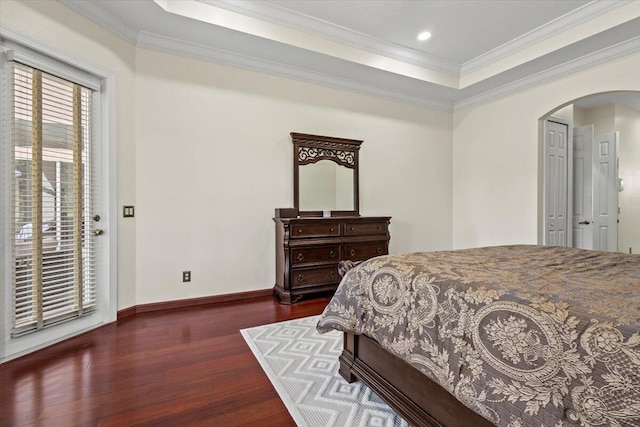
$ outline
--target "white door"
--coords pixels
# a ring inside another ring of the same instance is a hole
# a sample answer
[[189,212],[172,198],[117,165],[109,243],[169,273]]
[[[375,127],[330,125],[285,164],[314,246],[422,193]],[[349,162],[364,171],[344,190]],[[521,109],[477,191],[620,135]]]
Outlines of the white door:
[[605,251],[617,251],[618,193],[617,181],[618,173],[618,135],[616,131],[595,136],[594,153],[593,193],[594,219],[594,249]]
[[544,156],[545,178],[545,244],[553,246],[567,246],[567,230],[568,226],[567,215],[568,208],[567,203],[567,162],[568,125],[551,120],[545,120],[545,152]]
[[574,128],[573,133],[573,212],[572,217],[573,239],[573,247],[585,249],[593,249],[593,151],[594,129],[593,125]]
[[0,166],[0,231],[2,243],[0,250],[0,295],[2,302],[0,321],[0,362],[97,326],[115,318],[114,294],[109,279],[109,236],[98,237],[109,221],[109,200],[106,195],[109,165],[106,145],[100,135],[102,97],[99,79],[74,73],[74,69],[62,65],[48,72],[49,62],[43,60],[36,69],[13,58],[30,58],[12,51],[0,59],[0,70],[3,98],[0,104],[2,124]]

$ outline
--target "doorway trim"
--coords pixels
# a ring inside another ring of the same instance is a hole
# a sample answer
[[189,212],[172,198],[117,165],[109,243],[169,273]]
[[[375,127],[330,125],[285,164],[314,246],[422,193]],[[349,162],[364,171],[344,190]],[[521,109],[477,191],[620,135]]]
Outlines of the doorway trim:
[[[12,49],[18,50],[36,60],[43,58],[54,63],[63,63],[84,71],[98,78],[101,85],[100,112],[96,125],[102,140],[100,159],[102,172],[102,181],[96,184],[102,187],[101,204],[103,208],[101,215],[106,228],[104,251],[101,255],[103,260],[97,268],[97,274],[101,276],[103,285],[98,290],[99,321],[85,329],[66,334],[59,334],[54,337],[40,337],[37,341],[21,347],[10,345],[8,336],[10,292],[11,286],[0,286],[0,336],[0,364],[47,346],[111,322],[117,320],[118,262],[117,254],[118,242],[117,174],[117,75],[114,71],[92,62],[72,56],[56,48],[24,35],[0,26],[0,52]],[[10,283],[11,261],[5,250],[0,247],[1,284]],[[3,176],[3,184],[0,188],[0,201],[7,203],[8,195],[6,184],[10,181]],[[9,229],[7,223],[8,219],[0,214],[0,234],[7,235]],[[0,135],[0,143],[6,143],[9,136],[7,129]],[[6,78],[7,74],[4,66],[0,68],[0,79]],[[0,117],[7,112],[0,107]],[[0,174],[6,174],[4,170],[0,166]]]

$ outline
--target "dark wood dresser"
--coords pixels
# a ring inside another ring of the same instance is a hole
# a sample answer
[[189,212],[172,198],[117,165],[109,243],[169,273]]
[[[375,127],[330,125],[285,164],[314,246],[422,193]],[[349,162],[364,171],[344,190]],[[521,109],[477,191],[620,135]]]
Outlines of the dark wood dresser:
[[276,225],[276,282],[273,293],[278,295],[282,304],[290,304],[309,294],[326,291],[335,291],[341,279],[338,270],[338,263],[342,260],[362,261],[376,256],[388,254],[388,247],[390,236],[388,229],[391,217],[327,217],[274,218]]

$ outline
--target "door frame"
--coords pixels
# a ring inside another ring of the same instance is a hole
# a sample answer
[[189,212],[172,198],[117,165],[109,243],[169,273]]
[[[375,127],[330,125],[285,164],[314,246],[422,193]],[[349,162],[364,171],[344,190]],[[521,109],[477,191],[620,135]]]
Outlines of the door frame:
[[[11,250],[7,254],[8,245],[0,245],[0,262],[2,273],[0,277],[0,302],[2,315],[0,315],[0,363],[2,363],[111,322],[117,319],[118,266],[117,259],[118,237],[117,180],[117,76],[114,71],[88,61],[71,56],[56,48],[0,26],[0,37],[4,39],[0,45],[0,51],[12,49],[19,50],[31,60],[46,63],[69,65],[99,78],[101,87],[100,110],[96,125],[101,142],[100,163],[96,166],[101,168],[101,182],[96,183],[102,193],[100,202],[102,209],[101,215],[105,230],[101,256],[102,260],[96,269],[102,283],[98,287],[98,320],[90,326],[70,333],[63,332],[56,334],[45,333],[36,339],[26,339],[19,345],[11,344],[9,335],[11,320],[11,303],[12,287],[4,284],[11,284]],[[11,200],[11,171],[0,163],[0,200],[3,204]],[[9,218],[0,212],[0,235],[5,236],[12,236]],[[0,149],[10,142],[11,135],[8,129],[4,129],[0,138]],[[8,61],[2,60],[0,64],[0,82],[9,77],[6,67]],[[0,118],[4,120],[6,112],[0,104]],[[59,328],[55,325],[51,330]]]
[[546,201],[547,164],[546,160],[547,148],[547,122],[555,122],[567,126],[567,151],[566,186],[564,190],[567,203],[567,210],[565,213],[567,220],[567,246],[572,246],[573,236],[573,230],[570,222],[573,215],[573,202],[572,191],[568,190],[573,188],[573,125],[572,121],[553,116],[547,116],[539,121],[539,142],[538,146],[539,150],[538,169],[538,204],[539,208],[538,215],[538,245],[547,245],[548,224],[547,221],[547,211],[548,207]]

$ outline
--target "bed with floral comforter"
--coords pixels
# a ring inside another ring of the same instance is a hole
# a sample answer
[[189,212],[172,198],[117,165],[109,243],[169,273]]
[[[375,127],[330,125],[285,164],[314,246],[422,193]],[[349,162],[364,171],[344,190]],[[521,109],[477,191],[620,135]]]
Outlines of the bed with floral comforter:
[[369,259],[348,272],[319,320],[318,330],[322,332],[334,329],[368,336],[439,384],[466,406],[498,426],[640,426],[640,256],[557,247],[529,246],[502,246],[452,251],[390,255]]

